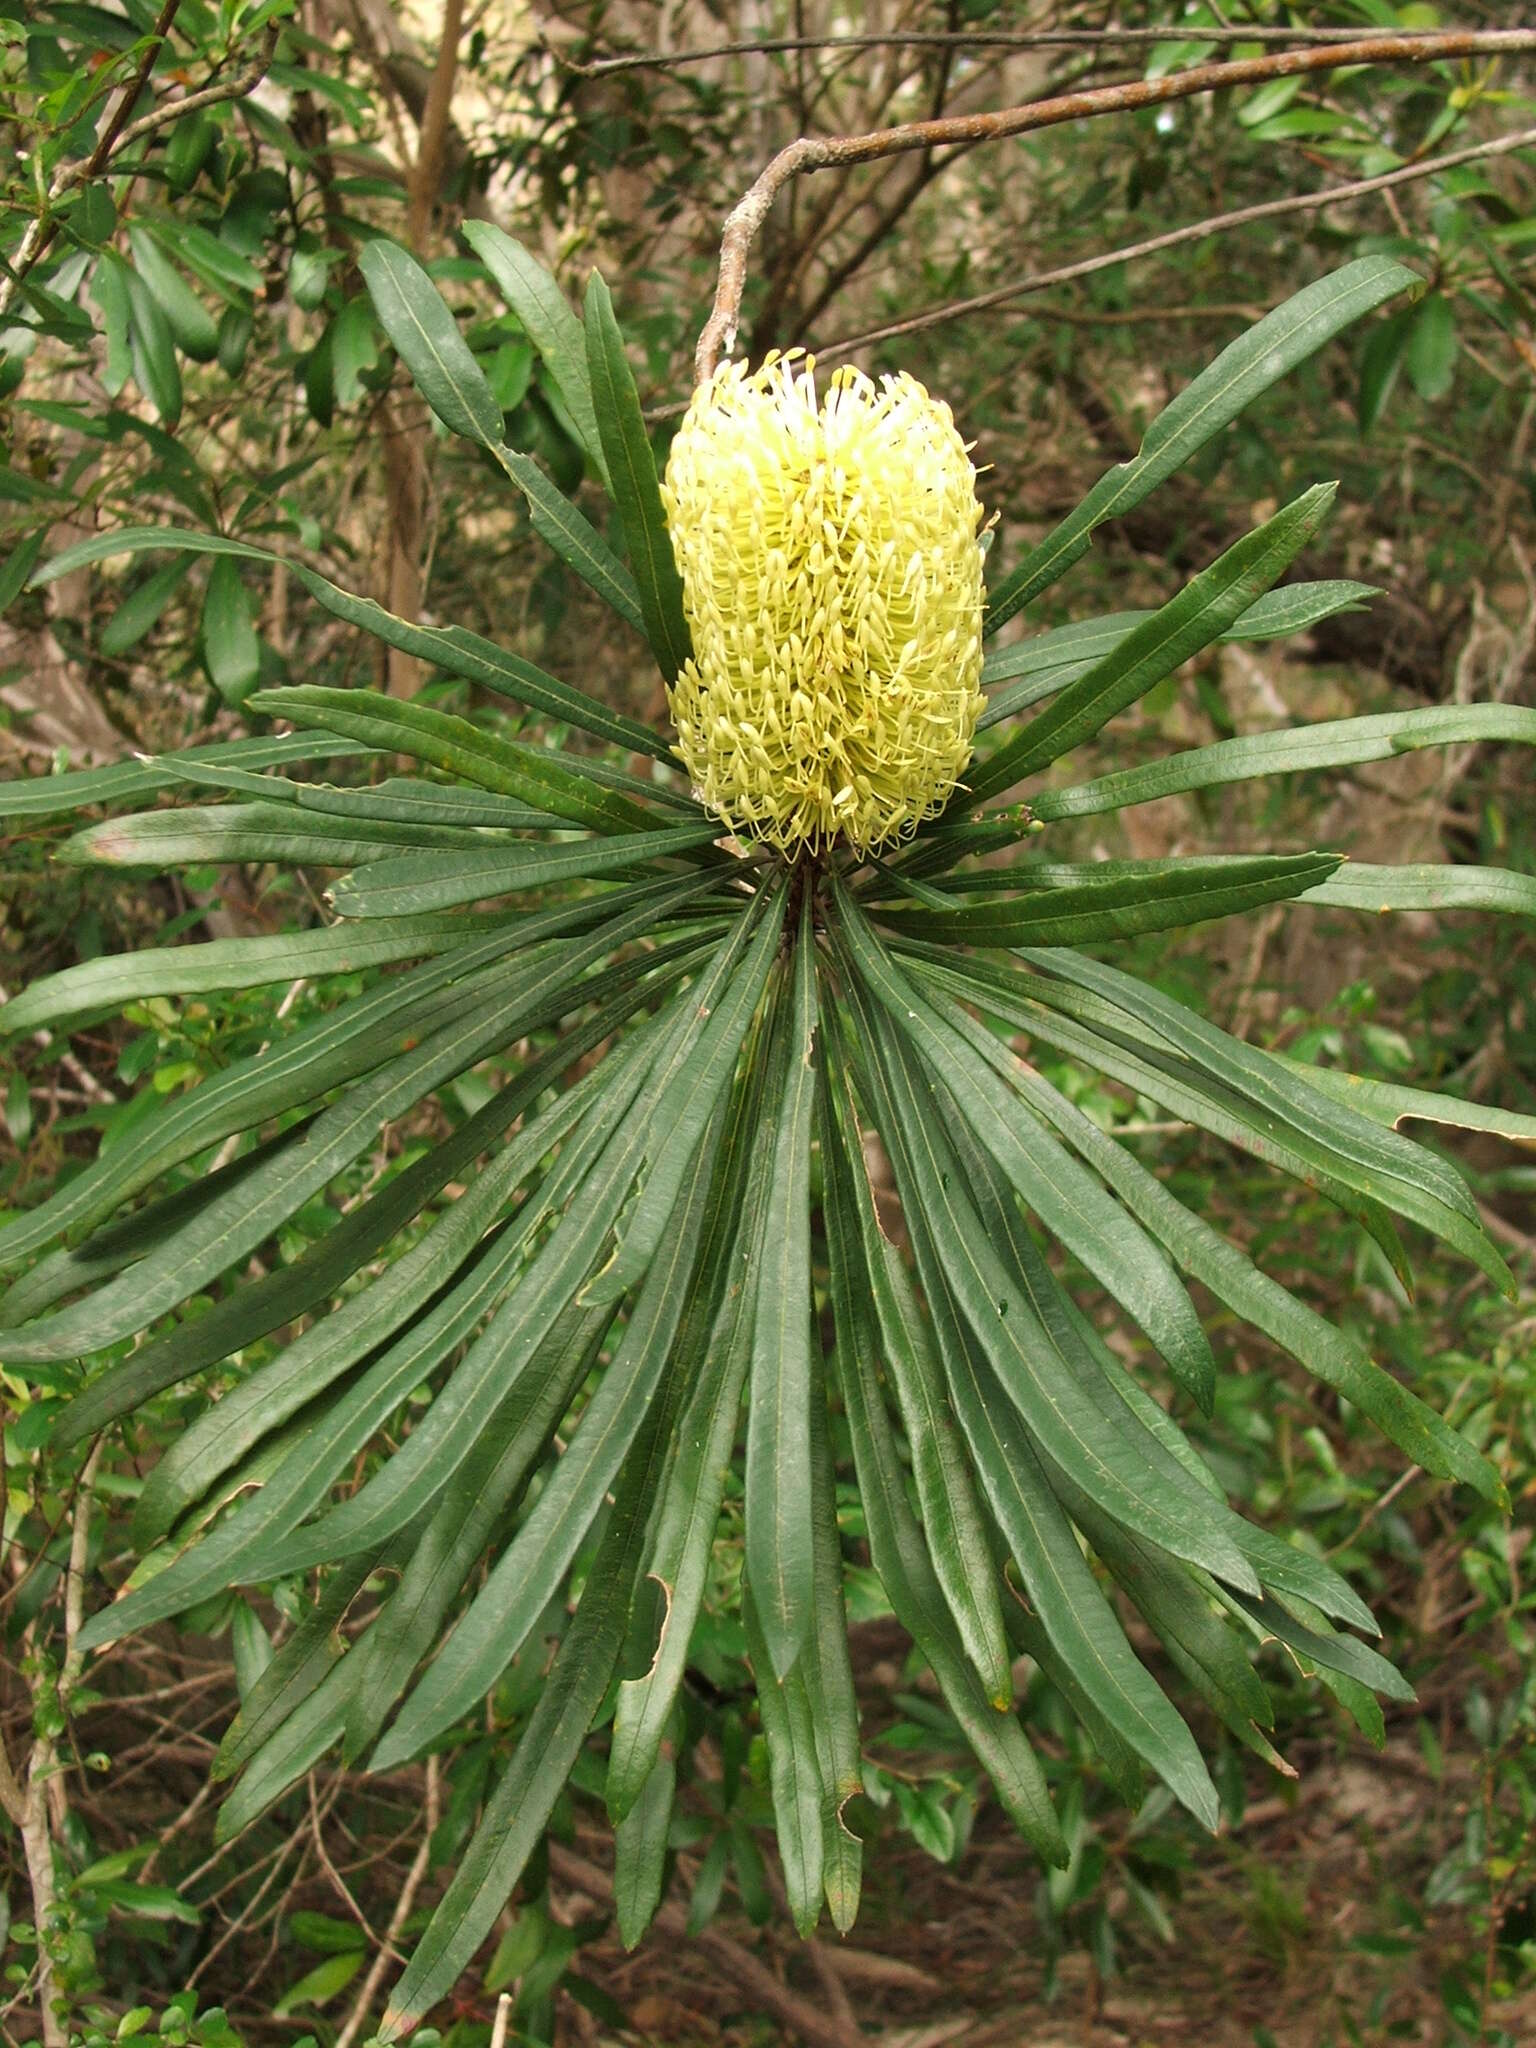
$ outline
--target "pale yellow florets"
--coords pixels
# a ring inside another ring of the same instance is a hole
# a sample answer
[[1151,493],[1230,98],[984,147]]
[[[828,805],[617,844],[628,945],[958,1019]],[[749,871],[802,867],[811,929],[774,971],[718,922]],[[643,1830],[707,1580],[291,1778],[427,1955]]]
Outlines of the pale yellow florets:
[[973,469],[949,410],[906,373],[874,382],[857,370],[836,371],[819,407],[809,358],[769,358],[757,372],[726,363],[696,393],[670,451],[662,493],[694,650],[669,692],[682,757],[700,800],[730,825],[792,853],[842,840],[862,852],[892,841],[944,807],[969,759],[981,699],[982,517]]

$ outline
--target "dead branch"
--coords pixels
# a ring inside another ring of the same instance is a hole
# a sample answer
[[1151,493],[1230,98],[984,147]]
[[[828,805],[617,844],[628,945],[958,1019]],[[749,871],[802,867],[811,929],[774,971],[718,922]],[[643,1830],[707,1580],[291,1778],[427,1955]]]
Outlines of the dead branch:
[[[1179,42],[1218,45],[1269,43],[1304,47],[1346,44],[1358,38],[1358,28],[1321,27],[1181,25],[1176,23],[1159,27],[1127,27],[1111,24],[1096,28],[1013,31],[900,31],[884,33],[801,36],[732,41],[680,50],[651,49],[580,61],[546,43],[542,48],[555,62],[576,75],[594,77],[636,69],[668,70],[738,56],[901,48],[930,48],[1022,50],[1131,48]],[[1425,32],[1450,38],[1469,31],[1451,30]]]
[[1014,283],[817,347],[817,359],[831,359],[875,343],[912,333],[1129,262],[1262,220],[1315,211],[1427,178],[1465,164],[1536,147],[1536,128],[1530,128],[1378,175],[1238,209],[1179,227],[1130,245],[1026,277]]
[[735,342],[750,248],[777,195],[791,178],[824,169],[874,161],[905,152],[999,140],[1070,122],[1141,109],[1226,88],[1354,65],[1409,64],[1436,61],[1452,56],[1494,55],[1536,50],[1536,28],[1373,37],[1231,62],[1207,63],[1167,77],[1068,93],[987,113],[916,122],[860,135],[801,137],[778,152],[729,215],[722,236],[718,282],[713,308],[699,339],[695,359],[696,381],[703,383]]
[[[720,1965],[729,1982],[811,2048],[861,2048],[865,2038],[859,2028],[819,2008],[789,1988],[748,1949],[715,1928],[707,1928],[691,1939]],[[600,1866],[551,1840],[549,1844],[550,1868],[565,1883],[578,1888],[595,1900],[611,1897],[612,1879]],[[687,1915],[681,1907],[664,1903],[658,1910],[654,1925],[673,1941],[687,1938]]]

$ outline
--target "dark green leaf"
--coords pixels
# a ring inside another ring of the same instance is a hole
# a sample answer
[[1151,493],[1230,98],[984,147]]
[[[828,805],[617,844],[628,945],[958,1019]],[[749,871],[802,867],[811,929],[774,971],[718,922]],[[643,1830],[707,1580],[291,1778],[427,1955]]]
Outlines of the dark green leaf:
[[822,1816],[825,1803],[816,1736],[807,1689],[797,1662],[781,1674],[775,1672],[774,1660],[752,1585],[743,1581],[742,1614],[768,1750],[771,1796],[785,1891],[797,1931],[806,1939],[814,1932],[822,1904],[825,1876]]
[[596,271],[589,280],[584,323],[588,366],[598,427],[637,588],[647,637],[666,681],[670,683],[690,656],[689,632],[683,610],[682,588],[665,523],[653,456],[608,289]]
[[464,225],[462,235],[483,261],[553,377],[585,451],[604,482],[608,483],[607,463],[595,413],[583,328],[553,276],[517,242],[489,222],[471,221]]
[[503,440],[501,410],[445,302],[422,267],[398,245],[380,236],[364,247],[357,261],[381,323],[427,403],[450,430],[493,451]]
[[245,739],[188,749],[174,758],[161,757],[63,773],[19,777],[0,784],[0,819],[42,817],[87,807],[136,800],[177,784],[190,763],[223,763],[249,770],[276,765],[367,754],[371,749],[338,737],[303,732],[263,738]]
[[1010,1086],[1018,1061],[956,1007],[940,1013],[902,974],[845,894],[840,900],[841,930],[863,981],[923,1056],[937,1085],[949,1090],[982,1145],[1000,1165],[1012,1185],[1048,1228],[1135,1318],[1207,1413],[1214,1396],[1215,1363],[1192,1303],[1161,1252],[1090,1175],[1078,1166],[1026,1111]]
[[1056,579],[1085,552],[1095,527],[1130,510],[1228,424],[1258,396],[1343,329],[1388,298],[1421,284],[1415,273],[1385,256],[1368,256],[1348,264],[1303,289],[1238,338],[1169,405],[1149,429],[1136,458],[1106,473],[1077,507],[1003,579],[991,595],[985,630],[993,631]]
[[745,1481],[745,1559],[773,1672],[782,1680],[793,1668],[810,1628],[814,1603],[813,1534],[803,1478],[809,1466],[811,1302],[810,1219],[811,1117],[815,1088],[814,1060],[818,1018],[814,929],[807,895],[795,946],[793,1014],[781,1013],[776,1025],[789,1033],[788,1069],[775,1137],[765,1245],[761,1265],[750,1277],[755,1299]]
[[968,808],[1042,768],[1094,736],[1111,719],[1227,630],[1275,581],[1316,532],[1331,506],[1337,485],[1315,485],[1227,551],[1149,619],[1139,625],[993,755],[968,771],[965,804]]
[[1304,901],[1377,913],[1407,910],[1474,910],[1536,917],[1536,877],[1510,870],[1468,865],[1429,864],[1394,867],[1347,863],[1322,884],[1307,891]]
[[135,380],[167,429],[176,427],[182,404],[182,383],[169,321],[143,279],[132,269],[123,264],[121,273],[126,288],[129,307],[129,342]]
[[[346,593],[301,561],[285,562],[286,570],[334,616],[413,656],[625,748],[669,758],[670,744],[644,725],[615,712],[592,697],[467,629],[424,627],[394,616],[374,601]],[[165,548],[230,556],[271,565],[283,559],[246,541],[169,527],[130,527],[92,537],[51,558],[36,575],[35,582],[44,584],[79,567],[115,556]],[[329,751],[367,751],[359,748],[340,749],[333,744]]]
[[640,1795],[614,1831],[615,1851],[613,1888],[620,1938],[626,1950],[636,1947],[649,1928],[661,1900],[667,1848],[667,1837],[676,1785],[676,1765],[670,1757],[662,1757],[653,1765]]
[[[1050,820],[1121,809],[1164,796],[1259,777],[1321,769],[1331,771],[1362,763],[1391,758],[1410,747],[1498,741],[1536,745],[1536,710],[1502,704],[1441,706],[1305,725],[1221,741],[1139,767],[1117,771],[1073,788],[1043,790],[1030,802],[1035,818]],[[1360,875],[1361,869],[1346,866],[1337,879],[1347,886]],[[1446,876],[1456,871],[1440,868],[1411,871]],[[1329,884],[1326,893],[1320,900],[1335,901]],[[1373,869],[1371,875],[1405,872]]]
[[[874,1313],[860,1324],[872,1340],[878,1330],[880,1352],[896,1394],[908,1440],[925,1530],[935,1572],[966,1651],[995,1708],[1006,1709],[1012,1698],[1011,1663],[986,1531],[925,1322],[895,1249],[882,1234],[856,1131],[845,1129],[853,1114],[845,1097],[835,1096],[823,1111],[822,1134],[828,1243],[835,1299],[864,1294]],[[862,1258],[850,1273],[840,1263],[853,1246],[862,1248]],[[850,1369],[873,1372],[874,1356],[850,1361]]]
[[512,1758],[451,1881],[390,2000],[378,2038],[393,2041],[453,1986],[495,1921],[534,1850],[609,1685],[624,1640],[642,1559],[646,1525],[669,1447],[668,1419],[657,1403],[646,1433],[629,1459],[580,1602]]
[[526,891],[534,887],[611,874],[707,845],[716,837],[719,827],[713,822],[562,844],[490,847],[479,853],[415,853],[374,861],[360,873],[342,878],[327,892],[334,909],[346,919],[411,917]]
[[[1160,861],[1095,863],[1062,876],[1063,886],[1044,887],[1023,897],[968,904],[951,909],[881,909],[880,920],[903,935],[990,947],[1036,946],[1069,947],[1184,926],[1297,897],[1328,878],[1341,863],[1338,854],[1308,853],[1292,855],[1172,858]],[[1048,869],[1019,868],[1012,875],[1019,883],[1053,880]],[[1077,881],[1079,872],[1094,878]]]

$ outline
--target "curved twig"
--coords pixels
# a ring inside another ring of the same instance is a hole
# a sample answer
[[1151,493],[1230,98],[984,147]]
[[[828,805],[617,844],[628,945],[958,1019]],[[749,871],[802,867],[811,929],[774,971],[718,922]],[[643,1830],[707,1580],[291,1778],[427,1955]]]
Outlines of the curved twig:
[[[1184,225],[1149,238],[1021,279],[1013,283],[817,347],[817,360],[830,360],[868,346],[1001,305],[1011,300],[1261,220],[1314,211],[1433,176],[1465,164],[1536,147],[1535,126],[1367,178],[1251,205]],[[1190,311],[1210,315],[1215,308],[1194,308]]]
[[[1182,44],[1280,44],[1302,47],[1347,43],[1359,38],[1358,27],[1234,26],[1176,23],[1153,27],[1127,27],[1111,24],[1096,28],[990,31],[986,29],[793,36],[738,40],[679,50],[650,49],[582,60],[546,43],[543,50],[561,67],[580,77],[597,77],[635,69],[669,70],[730,57],[828,51],[855,51],[892,48],[1005,50],[1094,49]],[[1453,36],[1474,31],[1439,29],[1425,35]]]
[[705,382],[735,342],[750,248],[779,191],[792,177],[825,168],[870,162],[903,152],[1002,139],[1081,119],[1153,106],[1225,88],[1352,65],[1431,62],[1458,56],[1506,54],[1536,50],[1536,30],[1526,29],[1379,36],[1236,61],[1208,63],[1167,77],[1079,91],[987,113],[916,122],[861,135],[800,138],[777,153],[729,215],[722,234],[719,275],[713,308],[699,339],[694,362],[697,382]]

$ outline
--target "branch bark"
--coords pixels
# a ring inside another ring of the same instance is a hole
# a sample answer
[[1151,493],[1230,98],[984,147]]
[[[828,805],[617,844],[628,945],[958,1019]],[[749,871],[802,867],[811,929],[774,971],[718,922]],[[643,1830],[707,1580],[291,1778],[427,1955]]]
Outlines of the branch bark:
[[[669,70],[736,56],[901,48],[937,48],[1033,51],[1153,46],[1179,41],[1217,45],[1282,43],[1300,47],[1346,44],[1359,38],[1357,27],[1309,28],[1244,24],[1239,26],[1185,25],[1181,35],[1177,26],[1080,28],[1015,31],[894,31],[885,33],[812,35],[729,41],[690,49],[632,51],[584,61],[571,58],[547,43],[544,47],[559,65],[580,76],[596,77],[637,69]],[[1452,36],[1460,32],[1441,30],[1425,33]]]
[[1314,211],[1428,178],[1463,165],[1536,147],[1536,128],[1529,128],[1368,178],[1346,182],[1312,193],[1292,195],[1216,215],[1104,253],[1025,278],[1012,284],[835,341],[817,350],[818,359],[832,359],[878,342],[915,332],[1175,247],[1263,220]]
[[696,380],[706,381],[736,338],[751,246],[778,193],[792,178],[823,169],[875,161],[904,152],[999,140],[1074,121],[1156,106],[1226,88],[1354,65],[1413,64],[1460,56],[1511,54],[1536,50],[1536,28],[1380,36],[1228,62],[1208,63],[1162,78],[1072,92],[994,112],[912,123],[861,135],[800,138],[776,154],[728,217],[722,237],[718,283],[712,312],[701,334],[695,356]]

